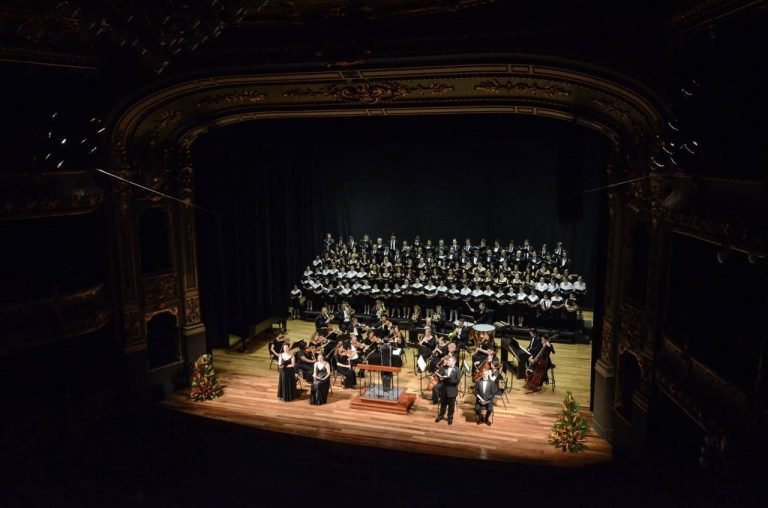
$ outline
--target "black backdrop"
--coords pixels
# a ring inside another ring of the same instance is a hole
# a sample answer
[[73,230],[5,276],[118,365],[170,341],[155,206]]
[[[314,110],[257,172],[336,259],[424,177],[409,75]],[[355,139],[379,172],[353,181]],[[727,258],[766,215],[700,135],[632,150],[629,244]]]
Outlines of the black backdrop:
[[243,334],[249,325],[286,308],[288,292],[317,252],[324,233],[388,238],[390,232],[410,241],[415,237],[462,241],[466,238],[521,242],[526,237],[536,246],[562,241],[571,251],[574,273],[583,273],[588,284],[594,281],[597,262],[598,193],[574,194],[600,185],[603,177],[603,139],[591,132],[562,122],[510,116],[439,116],[435,117],[277,120],[246,123],[210,132],[194,146],[196,204],[218,211],[218,217],[204,212],[198,213],[198,238],[203,316],[214,344],[222,344],[227,332]]

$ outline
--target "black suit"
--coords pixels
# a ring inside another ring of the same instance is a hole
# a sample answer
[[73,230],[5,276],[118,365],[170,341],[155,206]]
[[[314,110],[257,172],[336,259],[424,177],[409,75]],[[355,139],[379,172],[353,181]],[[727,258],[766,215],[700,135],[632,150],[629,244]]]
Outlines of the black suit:
[[493,380],[481,380],[476,383],[476,396],[478,396],[488,403],[485,405],[481,404],[480,400],[476,397],[475,411],[478,417],[482,422],[483,418],[481,413],[484,408],[486,412],[485,420],[493,413],[493,401],[494,397],[498,392],[498,388],[496,384]]
[[458,392],[458,386],[460,379],[460,370],[455,366],[451,368],[451,371],[448,375],[448,367],[440,369],[439,374],[441,376],[440,405],[440,410],[438,419],[442,419],[445,415],[447,408],[448,412],[447,416],[450,423],[452,422],[455,409],[455,403]]

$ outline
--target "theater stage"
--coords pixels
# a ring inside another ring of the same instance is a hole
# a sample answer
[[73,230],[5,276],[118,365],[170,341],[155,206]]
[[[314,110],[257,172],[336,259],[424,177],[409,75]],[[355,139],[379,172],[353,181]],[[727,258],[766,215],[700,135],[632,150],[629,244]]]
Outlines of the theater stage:
[[[496,406],[493,426],[475,425],[474,396],[469,393],[458,398],[454,423],[450,426],[444,421],[434,424],[437,408],[430,404],[429,394],[419,395],[419,378],[413,374],[412,353],[408,349],[407,362],[400,375],[400,385],[418,397],[409,414],[401,415],[358,410],[350,407],[351,399],[359,393],[356,389],[345,390],[338,384],[334,386],[327,405],[311,406],[306,382],[300,399],[286,403],[277,399],[277,368],[269,369],[268,338],[251,340],[245,353],[218,349],[213,352],[215,369],[224,388],[223,396],[213,401],[195,402],[189,399],[187,391],[172,394],[163,404],[167,408],[186,413],[268,431],[390,450],[468,459],[576,467],[608,462],[612,455],[611,445],[590,431],[585,452],[573,455],[554,449],[546,440],[565,392],[570,390],[584,407],[588,407],[589,395],[591,346],[582,344],[557,344],[553,361],[556,365],[556,390],[546,386],[541,392],[526,394],[522,387],[523,381],[514,378],[506,407],[499,401]],[[292,341],[309,338],[314,330],[313,322],[288,321],[288,335]],[[591,422],[591,412],[584,410],[583,415]]]

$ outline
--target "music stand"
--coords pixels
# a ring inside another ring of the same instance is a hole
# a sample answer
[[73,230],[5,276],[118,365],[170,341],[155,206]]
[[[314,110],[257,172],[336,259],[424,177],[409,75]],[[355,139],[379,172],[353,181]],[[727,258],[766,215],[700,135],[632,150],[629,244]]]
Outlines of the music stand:
[[421,395],[423,396],[423,381],[424,373],[427,367],[427,363],[420,354],[416,363],[417,365],[419,378],[420,390]]
[[467,381],[467,377],[471,374],[471,370],[470,366],[465,359],[462,359],[462,368],[461,366],[462,374],[462,378],[463,388],[460,388],[463,397],[469,390]]

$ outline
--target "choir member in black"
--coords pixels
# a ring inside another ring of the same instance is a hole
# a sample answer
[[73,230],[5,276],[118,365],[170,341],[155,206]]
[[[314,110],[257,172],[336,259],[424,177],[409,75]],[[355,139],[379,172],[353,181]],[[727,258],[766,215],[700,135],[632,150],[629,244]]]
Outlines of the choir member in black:
[[330,366],[328,362],[326,362],[323,354],[319,353],[317,356],[317,360],[314,364],[312,376],[312,383],[310,400],[310,404],[315,405],[321,405],[327,402],[328,395],[330,384]]
[[299,319],[300,315],[300,312],[302,292],[296,284],[290,293],[291,305],[291,317],[294,319]]
[[447,408],[447,417],[449,426],[453,423],[453,417],[455,409],[455,404],[458,393],[458,386],[460,379],[460,374],[459,369],[455,366],[456,361],[453,356],[448,356],[446,366],[437,371],[436,375],[440,380],[441,387],[440,392],[440,410],[435,422],[438,422],[445,418]]
[[[475,385],[476,397],[475,412],[477,416],[477,424],[485,423],[490,426],[491,424],[490,418],[493,412],[493,402],[494,398],[498,392],[497,384],[491,378],[491,369],[487,369],[483,371],[483,378]],[[485,415],[482,414],[485,410]]]
[[352,368],[349,350],[345,349],[342,341],[338,341],[335,352],[337,373],[343,376],[344,379],[342,385],[345,388],[352,388],[356,386],[356,377]]
[[314,368],[314,364],[316,360],[316,353],[315,346],[310,344],[297,353],[297,360],[296,364],[299,371],[301,371],[302,375],[307,382],[312,382],[312,375]]
[[278,369],[279,373],[278,390],[278,398],[285,402],[297,399],[295,369],[295,357],[290,352],[290,345],[284,342],[282,351],[278,356]]
[[278,358],[283,349],[283,345],[285,342],[285,336],[283,333],[279,333],[276,337],[275,336],[270,344],[269,349],[272,358],[276,361],[278,361]]
[[477,310],[468,303],[467,304],[468,307],[473,314],[474,318],[475,324],[493,324],[493,312],[487,308],[485,303],[482,302],[478,304]]
[[324,248],[326,252],[331,250],[334,246],[335,245],[335,241],[332,236],[331,233],[327,233],[325,238],[323,242]]

